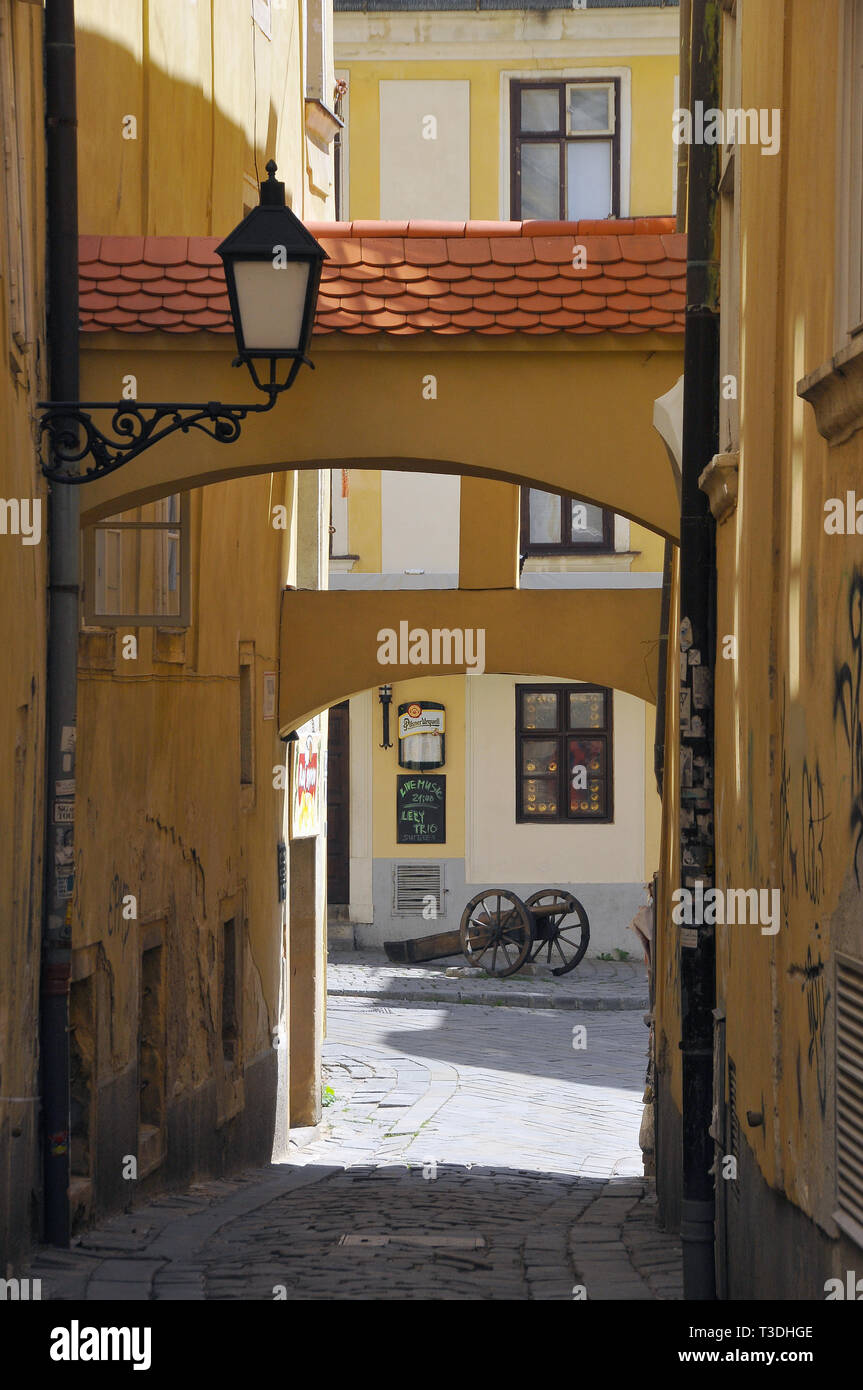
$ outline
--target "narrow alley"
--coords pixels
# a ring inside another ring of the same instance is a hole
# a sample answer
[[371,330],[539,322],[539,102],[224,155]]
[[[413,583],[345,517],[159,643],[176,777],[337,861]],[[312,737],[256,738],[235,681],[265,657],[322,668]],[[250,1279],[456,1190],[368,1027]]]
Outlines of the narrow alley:
[[643,968],[632,963],[591,961],[578,990],[570,984],[549,998],[546,980],[450,978],[443,972],[375,968],[360,954],[330,962],[324,1122],[287,1161],[156,1199],[86,1232],[69,1252],[43,1250],[32,1270],[48,1298],[69,1300],[228,1299],[670,1299],[682,1297],[679,1242],[656,1229],[655,1200],[644,1177],[638,1140],[646,1051]]

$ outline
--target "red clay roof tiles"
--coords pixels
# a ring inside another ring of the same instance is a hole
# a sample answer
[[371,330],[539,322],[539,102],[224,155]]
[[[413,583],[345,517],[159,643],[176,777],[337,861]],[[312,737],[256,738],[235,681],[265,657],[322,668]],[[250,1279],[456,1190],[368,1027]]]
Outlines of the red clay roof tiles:
[[[411,335],[428,331],[440,335],[530,333],[682,333],[685,301],[685,236],[675,232],[672,217],[577,222],[365,222],[308,224],[331,258],[324,264],[315,333]],[[232,332],[221,261],[215,254],[218,237],[80,237],[81,326],[85,332]],[[573,267],[575,248],[583,246],[588,265]]]

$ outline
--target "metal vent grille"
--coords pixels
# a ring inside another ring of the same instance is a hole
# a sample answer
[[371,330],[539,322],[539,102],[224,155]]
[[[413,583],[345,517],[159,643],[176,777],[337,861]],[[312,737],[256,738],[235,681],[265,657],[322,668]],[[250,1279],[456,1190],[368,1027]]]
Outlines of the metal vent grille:
[[[422,916],[425,910],[433,907],[434,916],[443,915],[444,875],[443,865],[436,863],[406,863],[398,863],[393,870],[393,915]],[[428,901],[433,898],[433,904]]]
[[737,1108],[737,1089],[736,1066],[733,1060],[729,1057],[728,1062],[728,1135],[729,1151],[735,1162],[737,1175],[729,1184],[735,1195],[739,1195],[740,1136]]
[[863,962],[837,955],[836,995],[837,1001],[836,1028],[836,1101],[837,1183],[839,1209],[863,1226]]

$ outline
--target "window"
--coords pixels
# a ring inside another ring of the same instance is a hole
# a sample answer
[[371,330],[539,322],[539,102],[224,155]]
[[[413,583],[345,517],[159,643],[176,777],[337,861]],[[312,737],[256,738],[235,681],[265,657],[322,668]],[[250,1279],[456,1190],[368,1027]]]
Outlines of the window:
[[601,507],[583,502],[568,496],[561,496],[534,489],[521,490],[521,551],[522,555],[597,552],[614,551],[614,514]]
[[239,1034],[237,1008],[237,943],[235,922],[233,918],[222,923],[222,978],[221,1001],[221,1031],[223,1058],[226,1065],[233,1067],[238,1059],[238,1044]]
[[88,624],[111,626],[129,623],[137,625],[186,626],[189,621],[188,530],[180,494],[173,494],[158,501],[103,520],[88,529],[85,542],[85,616]]
[[569,81],[547,82],[512,81],[511,86],[511,215],[517,219],[577,220],[584,218],[600,219],[619,215],[620,158],[619,117],[620,93],[618,80],[581,79]]
[[331,26],[328,20],[328,4],[323,0],[303,0],[303,6],[305,61],[304,65],[305,77],[305,98],[322,102],[327,108],[332,109],[333,93],[333,66]]
[[334,216],[336,221],[349,220],[349,88],[348,81],[350,72],[346,69],[336,69],[334,75],[335,79],[333,109],[334,113],[344,124],[336,133],[333,142],[334,172],[334,195],[335,199]]
[[845,0],[843,47],[840,62],[845,72],[838,86],[840,103],[839,172],[839,238],[837,276],[837,346],[841,347],[863,331],[863,40],[863,0]]
[[141,951],[138,1065],[139,1118],[138,1127],[138,1174],[139,1178],[159,1165],[164,1157],[165,1083],[165,1011],[163,922],[147,927],[147,943]]
[[254,657],[252,644],[245,643],[241,644],[239,672],[239,720],[240,742],[240,782],[242,788],[252,788],[254,784],[254,772],[255,760],[253,711],[254,707],[253,688],[253,663]]
[[32,337],[27,298],[29,268],[28,261],[29,245],[26,230],[29,225],[28,192],[23,151],[19,148],[15,63],[11,22],[11,6],[5,6],[0,21],[0,141],[2,145],[3,169],[2,173],[5,202],[5,266],[0,262],[0,275],[5,277],[5,291],[8,307],[10,332],[16,348],[25,350]]
[[598,685],[517,685],[516,689],[516,736],[517,822],[555,823],[566,821],[606,823],[613,821],[612,691]]

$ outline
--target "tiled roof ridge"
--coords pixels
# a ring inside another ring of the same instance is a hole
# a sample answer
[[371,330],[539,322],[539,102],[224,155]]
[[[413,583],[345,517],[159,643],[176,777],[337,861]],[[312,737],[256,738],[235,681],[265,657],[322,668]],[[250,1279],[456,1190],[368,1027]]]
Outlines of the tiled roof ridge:
[[528,220],[522,221],[491,220],[443,221],[421,220],[364,220],[306,223],[307,228],[315,237],[358,237],[363,238],[386,237],[519,237],[597,235],[668,235],[676,230],[676,220],[673,216],[657,215],[637,218],[584,219],[573,221]]
[[[315,334],[505,334],[682,332],[685,282],[685,239],[668,216],[603,220],[506,222],[362,221],[306,224],[327,250],[315,327]],[[79,238],[81,327],[84,332],[233,332],[221,261],[214,251],[221,237],[86,235]],[[577,243],[585,248],[586,265],[574,254]]]

